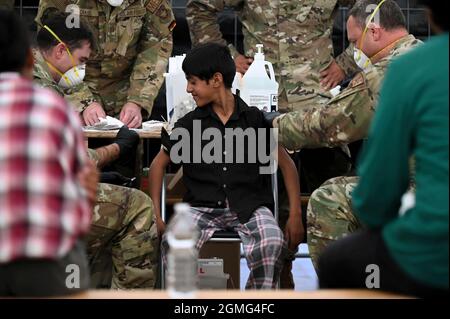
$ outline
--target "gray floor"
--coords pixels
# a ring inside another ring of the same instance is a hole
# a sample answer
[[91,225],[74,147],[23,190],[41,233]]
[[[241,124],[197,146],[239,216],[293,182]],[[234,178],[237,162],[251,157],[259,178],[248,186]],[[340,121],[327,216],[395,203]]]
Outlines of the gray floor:
[[[309,291],[317,289],[317,278],[316,273],[311,262],[310,258],[297,258],[293,265],[293,274],[295,285],[295,290],[300,291]],[[241,280],[240,285],[241,289],[244,289],[247,278],[248,278],[249,272],[245,259],[241,259],[241,274],[240,272]],[[299,250],[300,253],[308,253],[307,244],[301,244]]]

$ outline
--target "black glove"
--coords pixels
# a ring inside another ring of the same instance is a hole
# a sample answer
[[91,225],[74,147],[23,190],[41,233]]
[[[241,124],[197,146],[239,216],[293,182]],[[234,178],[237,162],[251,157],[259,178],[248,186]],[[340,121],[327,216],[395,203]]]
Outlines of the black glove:
[[126,156],[128,155],[135,150],[139,141],[139,136],[134,130],[130,130],[126,125],[123,125],[120,129],[116,137],[115,142],[119,145],[120,151],[120,157]]
[[277,112],[267,112],[263,111],[263,114],[265,122],[268,127],[273,127],[273,120],[277,117],[281,115],[281,113]]

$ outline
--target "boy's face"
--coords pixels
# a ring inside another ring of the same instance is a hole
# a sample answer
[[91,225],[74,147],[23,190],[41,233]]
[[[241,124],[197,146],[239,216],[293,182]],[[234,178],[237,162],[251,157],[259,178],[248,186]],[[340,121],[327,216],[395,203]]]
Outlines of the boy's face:
[[212,102],[213,100],[213,95],[214,91],[212,81],[211,80],[207,82],[206,80],[202,80],[196,76],[191,75],[187,77],[187,93],[191,93],[198,107],[202,107]]

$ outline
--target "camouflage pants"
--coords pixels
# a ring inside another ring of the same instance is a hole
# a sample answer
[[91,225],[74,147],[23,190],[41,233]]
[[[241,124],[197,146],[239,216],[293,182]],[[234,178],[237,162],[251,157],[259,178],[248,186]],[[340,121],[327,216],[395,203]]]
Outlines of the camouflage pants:
[[157,256],[159,244],[153,212],[153,205],[151,199],[141,191],[135,189],[101,183],[98,188],[97,195],[97,202],[94,208],[91,228],[87,236],[87,248],[91,271],[91,286],[98,288],[126,289],[135,288],[154,288],[158,258]]
[[318,259],[328,244],[361,228],[361,224],[352,211],[351,194],[358,181],[358,177],[339,177],[328,180],[316,190],[312,194],[309,201],[307,212],[307,233],[308,247],[312,262],[317,272]]

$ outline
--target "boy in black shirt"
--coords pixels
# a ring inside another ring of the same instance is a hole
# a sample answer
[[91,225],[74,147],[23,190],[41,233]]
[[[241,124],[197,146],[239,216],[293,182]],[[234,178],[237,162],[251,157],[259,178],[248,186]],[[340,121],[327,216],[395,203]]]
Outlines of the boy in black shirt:
[[[154,203],[158,232],[161,235],[166,227],[160,216],[160,198],[162,181],[165,169],[170,162],[181,162],[183,167],[183,181],[188,191],[183,200],[191,205],[194,220],[201,231],[201,235],[197,242],[198,250],[216,231],[232,229],[238,233],[243,243],[244,251],[250,270],[250,275],[246,285],[246,289],[268,289],[276,287],[287,246],[292,250],[296,250],[303,237],[300,202],[300,190],[297,171],[294,164],[284,149],[278,146],[278,161],[283,174],[290,203],[290,213],[284,236],[270,210],[273,206],[273,199],[270,174],[265,172],[262,163],[261,149],[266,150],[268,132],[262,112],[254,107],[248,107],[239,97],[232,94],[231,87],[235,72],[235,65],[227,47],[211,43],[194,48],[186,57],[183,63],[183,69],[188,80],[187,91],[192,94],[198,107],[179,120],[171,133],[171,138],[163,129],[162,140],[163,148],[155,158],[150,168],[150,192]],[[162,237],[162,253],[165,258],[167,247],[166,237]]]

